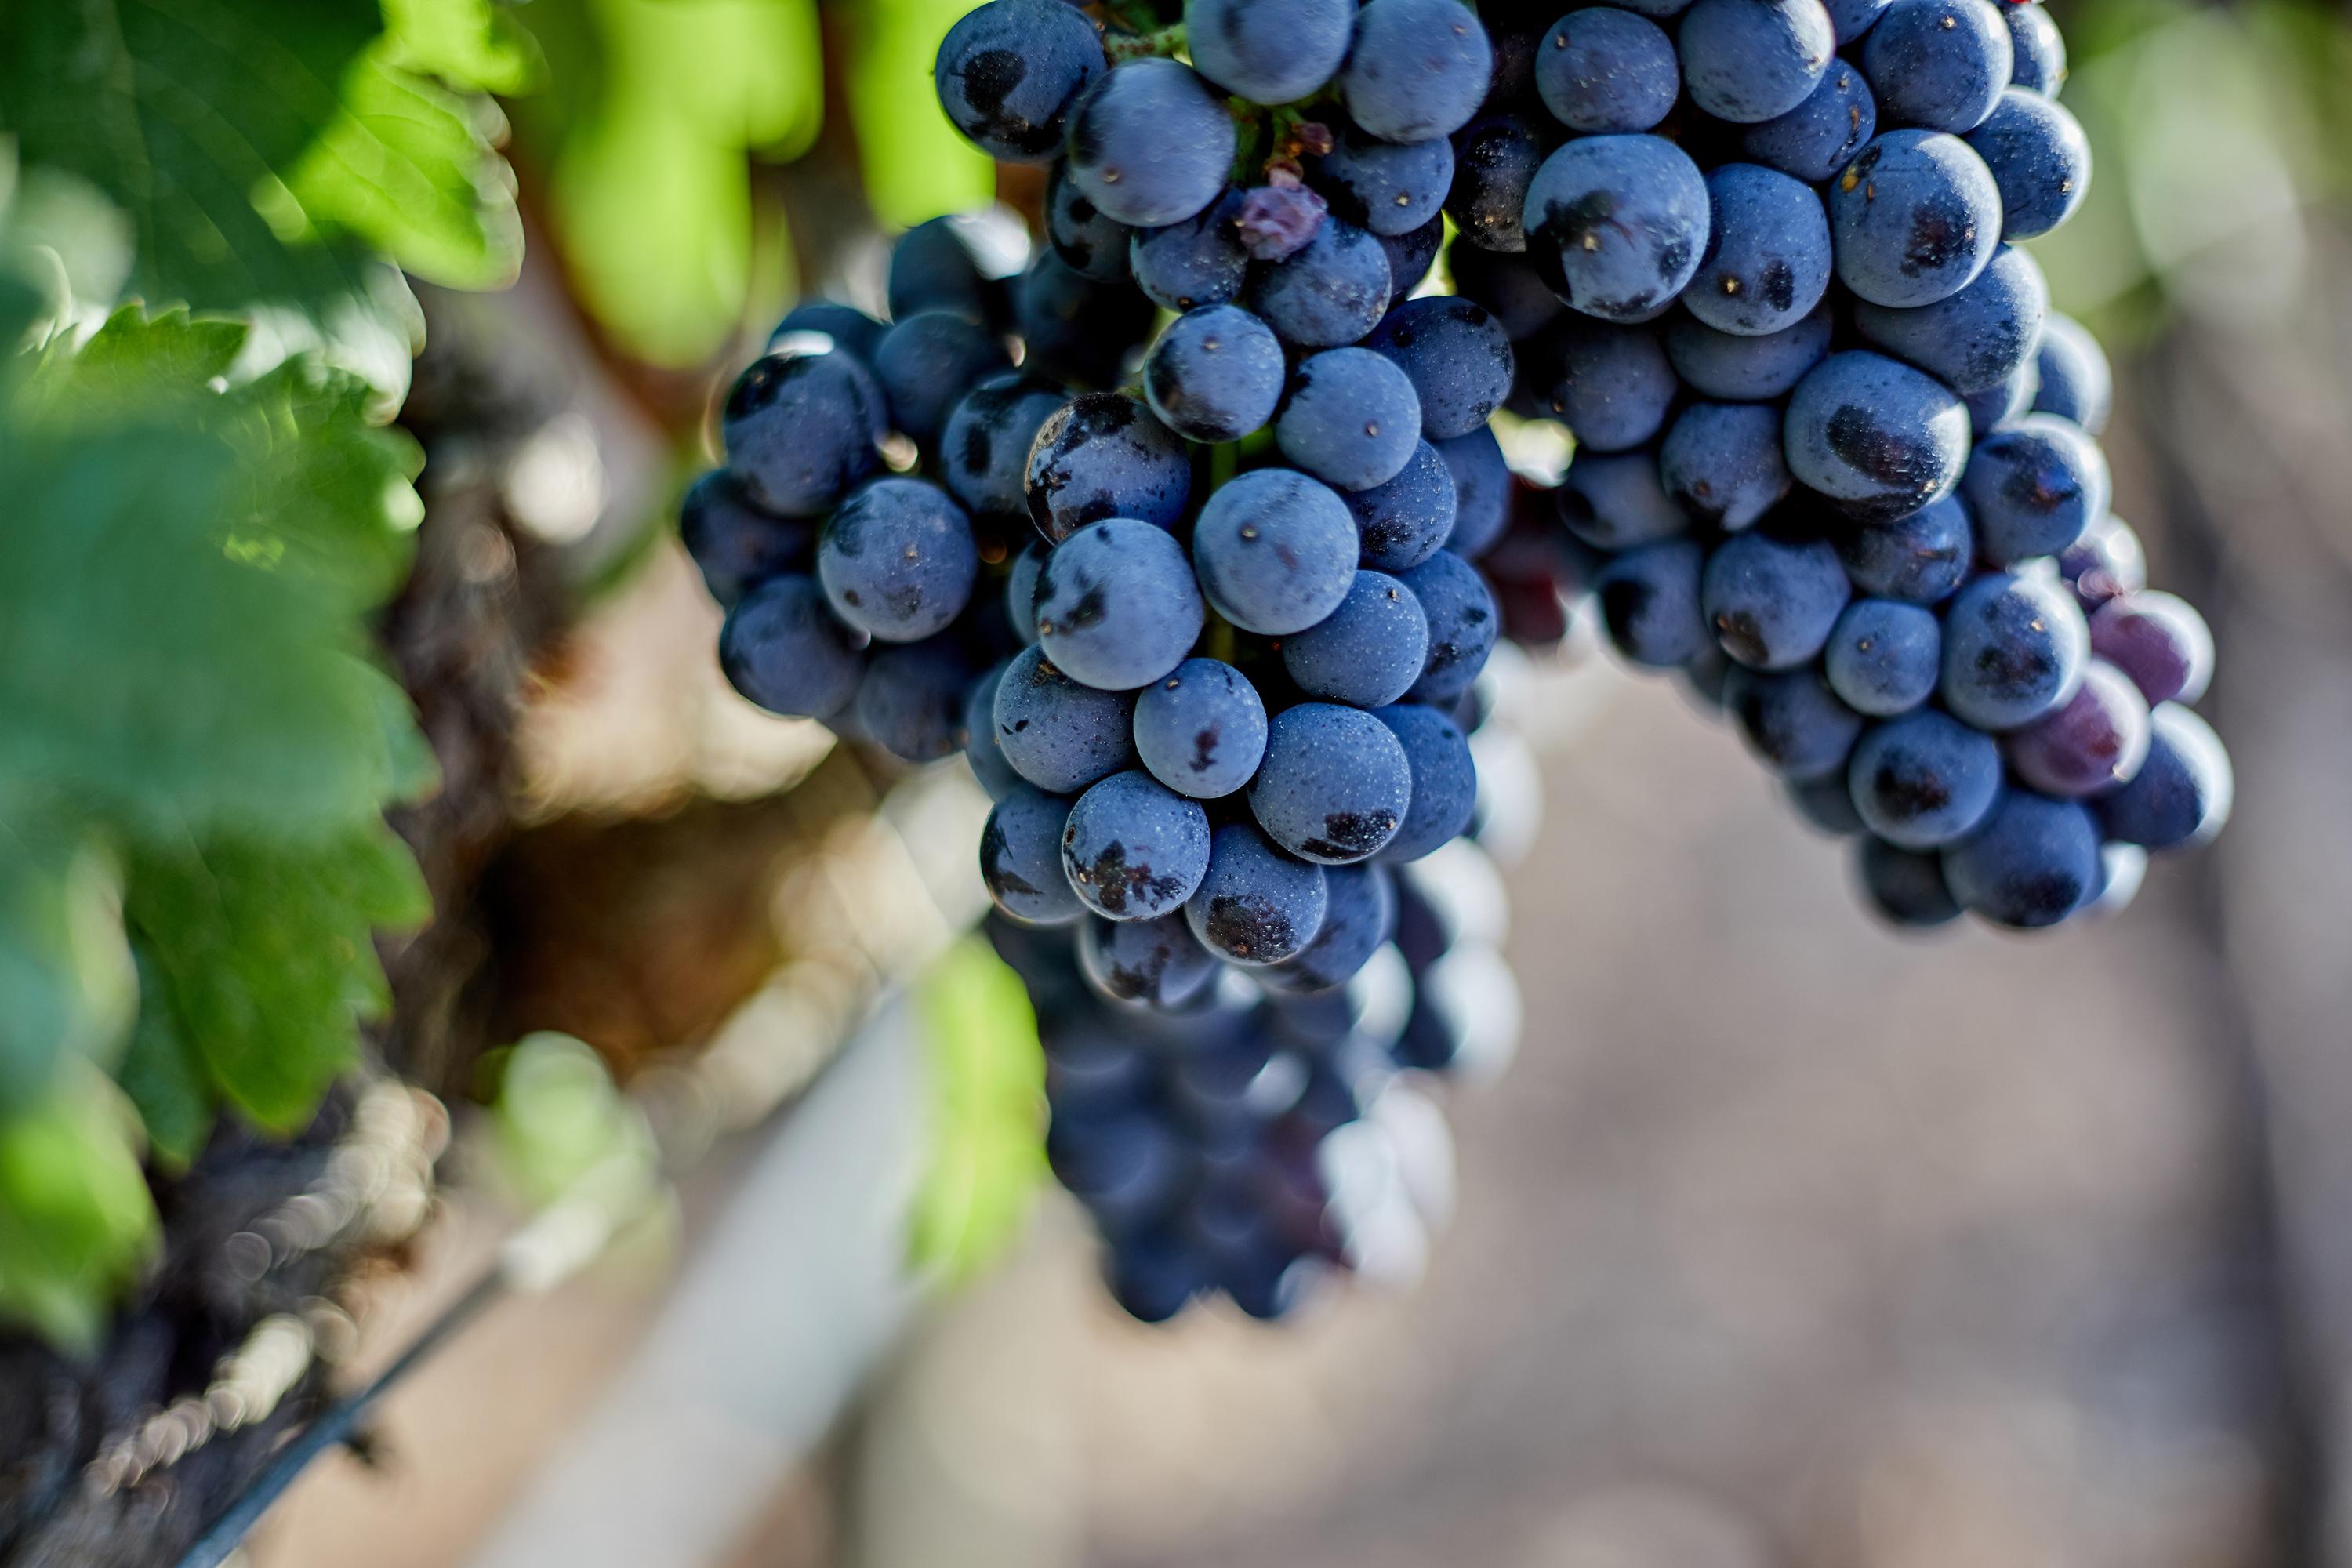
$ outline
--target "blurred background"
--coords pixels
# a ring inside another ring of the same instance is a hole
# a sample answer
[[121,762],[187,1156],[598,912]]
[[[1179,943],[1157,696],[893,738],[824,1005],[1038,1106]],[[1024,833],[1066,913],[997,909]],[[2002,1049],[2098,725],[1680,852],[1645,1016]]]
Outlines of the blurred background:
[[[709,448],[710,401],[793,298],[824,292],[874,308],[888,237],[919,220],[1038,194],[960,142],[932,107],[929,64],[960,0],[534,0],[501,20],[480,106],[512,169],[517,277],[492,292],[418,287],[428,333],[403,419],[426,451],[417,580],[391,614],[392,641],[453,779],[425,874],[476,911],[393,966],[403,1076],[488,1109],[463,1116],[441,1206],[353,1292],[342,1376],[380,1365],[492,1258],[520,1211],[620,1159],[636,1181],[670,1150],[671,1184],[603,1261],[541,1297],[498,1306],[394,1394],[361,1451],[316,1466],[246,1549],[252,1564],[1024,1564],[1562,1568],[2155,1568],[2352,1563],[2352,17],[2313,1],[2053,0],[2098,170],[2082,216],[2036,248],[2060,307],[2093,325],[2116,362],[2116,507],[2148,542],[2152,579],[2205,609],[2222,649],[2209,714],[2237,759],[2236,819],[2213,850],[2161,868],[2125,916],[2040,940],[1882,930],[1845,887],[1846,857],[1805,828],[1720,726],[1575,634],[1522,674],[1517,705],[1543,762],[1543,826],[1508,869],[1525,1037],[1507,1078],[1453,1096],[1459,1212],[1415,1288],[1343,1293],[1281,1329],[1209,1311],[1140,1329],[1100,1296],[1085,1226],[1037,1175],[977,1045],[938,1021],[992,984],[954,940],[982,905],[968,847],[983,807],[954,765],[909,776],[734,699],[710,657],[718,620],[667,520]],[[505,781],[494,810],[462,787],[468,769]],[[517,723],[476,721],[513,695]]]

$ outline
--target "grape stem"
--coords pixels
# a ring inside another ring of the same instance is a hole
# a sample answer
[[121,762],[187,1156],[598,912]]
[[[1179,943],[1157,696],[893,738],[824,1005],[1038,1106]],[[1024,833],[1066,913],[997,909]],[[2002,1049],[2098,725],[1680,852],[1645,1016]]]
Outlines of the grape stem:
[[1140,33],[1108,36],[1104,42],[1106,56],[1115,64],[1148,58],[1171,58],[1185,47],[1186,26],[1181,22],[1152,31]]

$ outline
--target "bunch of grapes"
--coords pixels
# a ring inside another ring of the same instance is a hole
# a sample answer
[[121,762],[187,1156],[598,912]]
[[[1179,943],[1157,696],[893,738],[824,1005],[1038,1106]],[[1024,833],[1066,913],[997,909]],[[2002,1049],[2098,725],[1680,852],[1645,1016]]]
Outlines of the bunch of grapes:
[[1567,531],[1599,556],[1591,576],[1610,639],[1634,664],[1683,670],[1821,827],[1853,839],[1866,895],[1892,921],[1928,926],[1968,911],[2002,927],[2039,928],[2129,900],[2151,852],[2202,844],[2226,818],[2232,785],[2226,752],[2191,709],[2212,671],[2211,637],[2188,603],[2148,589],[2137,537],[2110,511],[2109,471],[2095,439],[2109,414],[2110,368],[2090,334],[2051,307],[2042,271],[2021,244],[2057,227],[2084,200],[2092,167],[2084,135],[2055,97],[2066,72],[2063,38],[2039,5],[1951,0],[1627,0],[1554,16],[1538,5],[1503,28],[1493,94],[1462,142],[1453,270],[1465,294],[1486,301],[1519,348],[1514,410],[1565,424],[1580,445],[1558,503]]

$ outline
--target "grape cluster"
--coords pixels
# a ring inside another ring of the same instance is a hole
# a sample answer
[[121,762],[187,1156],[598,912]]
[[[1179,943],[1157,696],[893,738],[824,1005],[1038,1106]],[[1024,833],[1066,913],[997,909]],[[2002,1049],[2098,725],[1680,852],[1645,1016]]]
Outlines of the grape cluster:
[[2149,852],[2201,844],[2225,819],[2232,786],[2226,752],[2191,710],[2212,668],[2210,635],[2188,604],[2147,589],[2137,538],[2110,510],[2109,471],[2095,439],[2109,414],[2109,365],[2086,331],[2058,312],[2025,242],[2062,224],[2084,200],[2092,165],[2084,132],[2055,96],[2066,71],[2063,38],[2039,5],[1973,0],[1638,0],[1557,13],[1545,4],[1492,6],[1502,64],[1480,116],[1462,132],[1452,269],[1463,293],[1486,304],[1518,348],[1512,410],[1564,424],[1579,445],[1558,500],[1614,647],[1635,665],[1683,670],[1823,829],[1853,838],[1870,901],[1900,924],[1939,924],[1965,910],[2003,927],[2043,927],[2130,898]]

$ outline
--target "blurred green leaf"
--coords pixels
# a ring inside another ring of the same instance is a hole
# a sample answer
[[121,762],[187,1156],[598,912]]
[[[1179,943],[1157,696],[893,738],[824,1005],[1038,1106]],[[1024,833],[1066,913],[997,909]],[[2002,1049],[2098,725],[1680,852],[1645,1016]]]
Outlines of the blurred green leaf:
[[509,95],[535,90],[544,79],[544,62],[534,38],[505,6],[488,0],[383,0],[383,7],[397,65],[438,78],[455,87]]
[[204,1148],[214,1123],[217,1097],[201,1062],[182,1033],[169,996],[150,959],[139,963],[141,998],[136,1022],[114,1079],[138,1111],[145,1130],[151,1156],[166,1169],[184,1170]]
[[652,1133],[640,1110],[619,1091],[602,1059],[586,1044],[566,1035],[545,1032],[526,1037],[507,1053],[494,1110],[501,1171],[530,1205],[541,1207],[573,1190],[593,1173],[603,1178],[617,1169],[631,1173],[622,1186],[651,1188],[657,1163]]
[[43,823],[21,808],[0,825],[0,1114],[24,1110],[55,1092],[62,1061],[73,1056],[103,1066],[111,1064],[131,1020],[136,993],[121,925],[121,891],[116,868],[88,830],[58,817]]
[[95,1346],[114,1294],[135,1279],[155,1239],[157,1219],[119,1095],[95,1070],[85,1068],[38,1105],[0,1118],[0,1319],[29,1326],[67,1349],[86,1352]]
[[977,209],[994,199],[994,167],[989,157],[958,133],[940,109],[930,76],[940,42],[950,27],[979,0],[869,0],[856,11],[860,22],[856,54],[850,68],[850,97],[868,200],[877,216],[887,225],[904,228],[945,214]]
[[978,940],[967,939],[951,947],[920,981],[916,997],[929,1047],[933,1109],[929,1163],[913,1209],[910,1245],[916,1265],[953,1283],[968,1279],[998,1258],[1018,1235],[1045,1170],[1039,1137],[1044,1112],[1044,1062],[1034,1014],[1020,979]]

